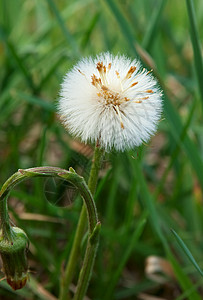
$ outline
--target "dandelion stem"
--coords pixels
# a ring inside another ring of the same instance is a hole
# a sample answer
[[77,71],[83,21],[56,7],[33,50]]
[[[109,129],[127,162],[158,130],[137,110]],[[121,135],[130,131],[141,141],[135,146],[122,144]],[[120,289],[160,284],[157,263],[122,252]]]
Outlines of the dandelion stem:
[[0,200],[0,221],[2,232],[2,236],[3,234],[4,238],[8,240],[11,239],[12,235],[12,232],[9,220],[8,210],[7,205],[7,196],[4,200]]
[[[73,278],[79,255],[81,242],[84,234],[84,230],[87,224],[86,217],[86,207],[83,205],[80,216],[76,231],[74,240],[70,255],[69,260],[64,273],[61,279],[60,291],[59,300],[67,300],[71,299],[68,291]],[[98,236],[100,224],[99,222],[95,227],[94,232],[89,236],[83,265],[79,277],[76,292],[73,300],[82,300],[86,292],[94,263],[96,253],[98,246],[99,241]],[[92,195],[94,195],[98,179],[98,175],[101,163],[103,152],[98,145],[96,145],[92,162],[92,165],[88,182],[88,187]]]

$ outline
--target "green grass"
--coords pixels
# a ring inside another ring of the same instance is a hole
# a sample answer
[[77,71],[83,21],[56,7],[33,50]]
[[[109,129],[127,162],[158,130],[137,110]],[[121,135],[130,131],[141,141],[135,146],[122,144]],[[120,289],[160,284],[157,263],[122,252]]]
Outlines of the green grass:
[[[0,6],[0,185],[19,168],[26,168],[42,165],[50,165],[65,168],[72,166],[87,179],[92,155],[92,149],[73,140],[59,122],[56,112],[56,105],[63,76],[81,57],[106,51],[125,54],[131,57],[140,56],[147,69],[153,68],[164,92],[164,106],[163,119],[160,123],[158,132],[149,144],[124,154],[118,153],[106,154],[95,198],[102,226],[100,244],[93,274],[87,294],[90,299],[99,300],[110,300],[117,299],[128,300],[139,299],[139,294],[146,294],[167,299],[183,299],[198,300],[203,298],[202,279],[203,262],[202,258],[203,244],[203,124],[202,120],[203,86],[202,40],[203,32],[203,5],[201,1],[187,0],[183,1],[149,0],[140,1],[92,0],[84,1],[80,0],[60,1],[52,0],[42,1],[2,0]],[[62,181],[57,181],[55,187],[52,182],[41,179],[35,179],[20,184],[12,193],[9,201],[11,214],[15,224],[24,229],[28,235],[31,242],[29,255],[30,271],[30,281],[24,289],[16,292],[12,291],[4,280],[0,282],[0,299],[53,299],[58,296],[61,266],[68,259],[81,207],[81,200],[74,189],[68,189]],[[165,284],[149,279],[145,271],[145,260],[152,255],[161,256],[173,267],[174,278],[168,277]],[[81,249],[77,272],[79,272],[86,240],[84,239]],[[64,209],[64,193],[70,204]],[[53,202],[58,202],[58,206],[52,206]],[[73,284],[78,281],[75,277]],[[36,288],[40,283],[41,289]]]

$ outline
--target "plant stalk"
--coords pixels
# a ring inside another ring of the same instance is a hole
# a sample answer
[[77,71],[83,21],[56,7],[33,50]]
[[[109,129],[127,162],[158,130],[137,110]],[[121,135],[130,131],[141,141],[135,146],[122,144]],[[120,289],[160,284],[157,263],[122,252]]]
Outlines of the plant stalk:
[[7,197],[6,195],[5,200],[0,200],[0,216],[1,232],[2,236],[4,236],[4,239],[8,240],[12,240],[13,234],[13,232],[10,225],[8,212],[7,201]]
[[[61,277],[60,291],[59,300],[70,300],[71,298],[69,292],[69,287],[72,281],[78,260],[78,257],[80,253],[80,247],[84,232],[87,223],[86,218],[86,208],[83,204],[79,220],[77,227],[73,244],[69,258],[69,260],[64,273]],[[98,246],[99,239],[96,236],[94,243],[91,243],[91,238],[89,235],[83,266],[80,273],[77,287],[76,292],[74,299],[83,299],[86,292],[94,262],[95,257]],[[98,145],[96,145],[89,178],[88,183],[88,187],[92,195],[94,195],[98,179],[98,175],[100,168],[103,152]]]
[[[54,167],[39,167],[37,168],[32,168],[23,170],[19,170],[6,181],[0,190],[0,224],[4,238],[10,240],[12,237],[12,227],[10,226],[7,203],[7,200],[10,190],[16,186],[19,182],[32,177],[57,177],[62,178],[70,182],[77,187],[84,201],[85,207],[84,213],[81,218],[79,224],[80,231],[78,231],[77,242],[76,244],[79,249],[81,240],[79,240],[78,236],[80,237],[84,231],[84,227],[86,224],[86,213],[87,211],[88,223],[88,232],[89,232],[87,248],[84,262],[81,273],[82,277],[80,275],[78,286],[79,299],[83,299],[87,288],[94,262],[94,258],[97,250],[100,225],[97,214],[97,212],[93,197],[83,177],[79,176],[71,167],[69,171]],[[101,159],[102,154],[99,149],[96,149],[91,172],[90,184],[92,191],[95,191],[99,169],[99,164],[98,163]],[[77,259],[74,252],[71,258],[76,258],[73,262],[71,269],[73,272]],[[63,299],[67,299],[68,289],[64,290]],[[74,248],[77,254],[78,249]],[[65,278],[65,279],[70,278],[70,276]]]

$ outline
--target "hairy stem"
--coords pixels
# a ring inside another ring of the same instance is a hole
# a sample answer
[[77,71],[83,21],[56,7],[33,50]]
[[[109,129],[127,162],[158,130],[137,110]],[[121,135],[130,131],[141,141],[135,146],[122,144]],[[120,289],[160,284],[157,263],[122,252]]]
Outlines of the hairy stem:
[[[78,257],[80,253],[80,247],[86,225],[86,207],[83,205],[78,223],[74,240],[70,255],[69,260],[64,273],[61,279],[60,291],[59,300],[67,300],[71,299],[69,293],[69,287],[72,281],[78,260]],[[90,244],[90,235],[89,235],[87,247],[84,260],[83,266],[80,274],[75,297],[81,297],[75,299],[83,299],[84,296],[87,289],[88,283],[90,278],[98,245],[98,238],[96,238],[94,243]],[[88,187],[92,195],[94,195],[98,179],[98,175],[101,163],[103,151],[96,145],[93,160],[88,183]]]
[[12,237],[13,233],[10,226],[9,219],[7,204],[7,196],[4,201],[0,201],[0,220],[1,228],[2,232],[1,233],[4,238],[8,240],[12,240]]
[[87,213],[88,221],[89,235],[93,234],[98,223],[98,218],[95,204],[91,193],[83,177],[79,176],[71,167],[68,171],[60,168],[45,166],[47,167],[39,167],[27,169],[21,169],[10,177],[3,185],[0,191],[0,223],[3,234],[5,238],[10,237],[11,225],[10,227],[9,217],[8,213],[7,200],[10,190],[14,188],[17,184],[26,179],[33,177],[56,177],[61,178],[71,183],[77,187],[84,201],[84,203]]
[[90,237],[89,235],[86,251],[82,268],[80,272],[79,278],[77,286],[75,295],[74,296],[74,300],[81,300],[84,298],[91,276],[93,267],[99,242],[99,240],[100,222],[98,222],[92,235]]

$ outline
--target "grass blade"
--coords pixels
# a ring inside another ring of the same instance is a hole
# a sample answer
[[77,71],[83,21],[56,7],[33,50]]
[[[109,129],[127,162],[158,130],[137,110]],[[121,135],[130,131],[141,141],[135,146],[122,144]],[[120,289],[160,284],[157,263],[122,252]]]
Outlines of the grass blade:
[[[155,196],[159,196],[158,195],[163,188],[165,182],[170,170],[172,167],[175,160],[180,152],[180,143],[177,143],[176,146],[171,155],[171,158],[168,165],[167,166],[159,183],[156,190]],[[194,101],[190,110],[189,115],[186,121],[180,136],[180,140],[182,144],[183,143],[189,127],[191,123],[192,119],[195,109],[196,104]]]
[[190,261],[196,269],[200,274],[202,276],[203,276],[203,272],[197,263],[192,254],[183,241],[180,237],[176,232],[175,230],[171,229],[171,230],[175,237],[178,243]]
[[118,281],[124,267],[132,251],[140,237],[144,229],[144,227],[146,223],[146,213],[144,213],[138,223],[137,227],[132,236],[127,248],[122,257],[118,267],[115,272],[108,286],[108,288],[106,294],[103,299],[108,300],[106,299],[111,300],[114,289]]
[[65,37],[67,41],[71,46],[72,48],[72,52],[77,56],[75,57],[80,57],[80,51],[78,45],[66,26],[64,21],[62,17],[53,0],[47,0],[47,1],[53,12],[60,27],[62,32]]
[[34,96],[23,93],[19,91],[15,91],[15,95],[20,97],[26,101],[27,102],[31,104],[37,105],[38,106],[42,108],[47,111],[51,112],[55,112],[56,110],[55,105],[52,103],[51,103],[39,98],[39,97]]
[[36,89],[31,76],[29,72],[28,73],[28,69],[25,65],[23,61],[23,58],[21,58],[16,49],[12,43],[8,41],[8,38],[4,29],[0,25],[0,38],[3,40],[7,47],[9,54],[15,62],[16,65],[21,72],[23,76],[27,82],[28,85],[34,93],[36,90]]
[[115,17],[119,25],[121,30],[129,45],[129,48],[135,56],[137,53],[135,46],[136,44],[136,40],[130,26],[121,12],[118,6],[118,4],[116,4],[114,0],[105,0],[105,3],[106,1],[108,5]]
[[90,23],[87,29],[87,30],[84,35],[81,43],[81,48],[85,48],[88,44],[90,40],[91,36],[92,33],[95,28],[95,27],[97,24],[100,17],[100,12],[97,12],[92,18],[90,21]]
[[63,55],[61,56],[60,56],[58,60],[53,65],[49,70],[42,80],[41,81],[38,87],[39,92],[44,86],[50,78],[54,73],[59,66],[61,65],[65,58]]
[[198,285],[197,286],[192,283],[174,257],[172,253],[169,253],[168,255],[171,263],[173,267],[175,274],[179,282],[181,287],[182,287],[183,291],[187,293],[187,299],[190,300],[201,300],[202,298],[198,293],[197,291]]
[[201,96],[202,104],[203,106],[203,86],[202,82],[203,74],[203,63],[201,51],[200,41],[198,35],[197,26],[195,16],[194,5],[192,0],[186,0],[187,8],[190,24],[191,39],[193,48],[194,56],[194,60],[196,73],[197,75],[199,88]]
[[145,48],[145,50],[149,51],[153,44],[154,39],[157,38],[157,31],[160,18],[166,3],[166,0],[161,0],[157,8],[152,16],[145,34],[142,44],[143,48]]
[[203,162],[198,151],[196,146],[187,135],[186,135],[185,139],[181,142],[180,138],[183,131],[183,126],[181,120],[179,116],[176,112],[174,108],[169,99],[165,96],[164,107],[164,113],[168,121],[171,128],[171,132],[175,138],[178,143],[180,143],[180,144],[186,153],[194,169],[199,180],[200,186],[201,184],[201,188],[203,191],[203,175],[202,177],[203,171]]
[[[171,251],[165,236],[161,229],[162,227],[160,223],[160,221],[164,223],[164,219],[161,219],[161,217],[157,212],[154,200],[150,193],[140,166],[140,162],[138,160],[134,159],[134,164],[135,177],[138,181],[138,183],[140,186],[140,192],[142,200],[143,205],[147,210],[149,214],[149,219],[151,223],[154,233],[158,235],[160,239],[168,257],[173,267],[175,273],[180,284],[184,291],[193,287],[193,285],[188,277],[184,272],[174,257],[173,253]],[[199,295],[195,289],[188,297],[189,300],[199,300],[201,299]]]

